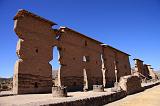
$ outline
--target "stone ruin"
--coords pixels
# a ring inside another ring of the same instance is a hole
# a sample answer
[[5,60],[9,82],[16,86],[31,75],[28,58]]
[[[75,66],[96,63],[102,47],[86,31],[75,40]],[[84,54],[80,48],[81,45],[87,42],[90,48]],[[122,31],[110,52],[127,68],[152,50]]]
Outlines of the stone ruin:
[[129,76],[124,76],[120,78],[119,85],[119,86],[122,90],[126,91],[127,94],[132,94],[142,91],[143,89],[141,86],[141,81],[140,77],[132,75],[127,75]]
[[139,59],[134,59],[135,63],[135,68],[133,72],[133,75],[135,75],[141,78],[143,82],[144,81],[151,80],[151,79],[154,80],[158,80],[158,78],[156,74],[151,66],[152,65],[144,64],[143,65],[143,61]]
[[[47,93],[52,91],[52,67],[50,62],[53,58],[53,48],[57,46],[59,53],[59,59],[60,67],[58,71],[58,74],[56,86],[67,87],[67,91],[72,91],[93,89],[93,85],[103,85],[103,87],[110,87],[114,86],[114,83],[119,81],[120,77],[132,74],[131,73],[131,69],[129,59],[130,55],[108,45],[106,45],[101,42],[91,38],[72,29],[65,27],[61,27],[58,29],[52,29],[57,24],[34,14],[25,10],[19,10],[14,19],[14,29],[19,39],[17,45],[16,52],[19,59],[17,60],[14,68],[13,87],[13,91],[15,94],[38,93]],[[114,71],[116,66],[116,72]]]
[[53,86],[52,89],[52,93],[53,97],[67,97],[67,88],[62,86],[63,87],[57,86]]
[[93,85],[93,91],[98,92],[104,92],[104,88],[103,85]]

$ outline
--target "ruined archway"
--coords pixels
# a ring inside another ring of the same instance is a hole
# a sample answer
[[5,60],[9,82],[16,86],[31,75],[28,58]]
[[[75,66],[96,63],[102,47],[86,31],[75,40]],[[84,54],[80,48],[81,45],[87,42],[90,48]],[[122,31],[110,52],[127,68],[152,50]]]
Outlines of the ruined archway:
[[[16,51],[19,58],[15,65],[13,81],[13,89],[14,93],[18,94],[31,93],[43,93],[50,92],[53,85],[52,78],[52,70],[58,69],[57,75],[55,79],[57,79],[57,83],[53,82],[55,86],[67,86],[67,91],[72,91],[83,90],[83,86],[87,88],[92,89],[93,85],[103,85],[101,84],[107,85],[115,83],[115,69],[114,62],[115,60],[119,62],[117,66],[119,73],[118,77],[123,76],[130,72],[130,66],[128,57],[129,55],[109,46],[106,46],[103,52],[102,50],[102,43],[94,39],[88,37],[78,32],[66,27],[60,27],[59,29],[55,29],[51,28],[56,24],[52,22],[34,14],[24,10],[20,10],[14,18],[15,22],[14,29],[19,39],[17,45],[17,49]],[[59,64],[59,66],[53,66],[54,62],[57,62],[54,64]],[[115,58],[114,50],[117,54],[116,60]],[[102,51],[104,55],[103,60],[102,57]],[[107,71],[105,70],[107,67]]]

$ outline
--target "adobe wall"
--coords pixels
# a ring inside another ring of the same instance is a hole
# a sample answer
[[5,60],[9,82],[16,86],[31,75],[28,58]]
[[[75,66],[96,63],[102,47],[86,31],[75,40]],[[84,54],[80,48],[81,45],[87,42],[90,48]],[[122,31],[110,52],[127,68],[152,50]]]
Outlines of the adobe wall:
[[[62,31],[61,35],[59,39],[59,43],[60,47],[62,47],[60,51],[60,56],[64,58],[62,58],[60,59],[61,65],[60,73],[61,85],[67,86],[69,90],[70,89],[82,89],[84,84],[84,74],[83,70],[85,69],[86,70],[87,80],[85,83],[89,83],[87,84],[90,90],[91,88],[92,90],[92,85],[97,84],[102,84],[101,58],[101,47],[98,41],[97,42],[75,31],[65,27],[66,28],[60,28],[61,33]],[[88,57],[87,58],[87,62],[83,61],[84,56]]]
[[[91,90],[93,85],[102,85],[105,78],[106,85],[113,85],[115,81],[115,60],[118,72],[118,81],[121,76],[130,75],[130,70],[129,55],[110,46],[105,47],[105,48],[101,46],[102,43],[73,30],[65,27],[61,27],[60,29],[52,29],[52,26],[56,24],[34,14],[24,10],[20,10],[16,15],[14,19],[15,24],[14,29],[19,39],[17,45],[17,49],[16,51],[19,58],[15,65],[13,81],[13,89],[14,93],[18,94],[29,93],[40,93],[51,92],[52,82],[52,67],[49,62],[53,59],[53,50],[54,46],[57,46],[60,55],[59,59],[60,65],[60,69],[58,72],[58,77],[57,81],[59,86],[67,86],[67,90],[70,91],[82,90],[84,86]],[[106,68],[105,74],[102,74],[102,68]],[[102,59],[102,54],[104,55]],[[104,67],[101,65],[104,64]],[[101,62],[104,61],[104,63]]]
[[148,65],[149,75],[152,79],[157,79],[157,78],[156,74],[151,66],[152,65]]
[[[132,74],[131,73],[131,71],[129,59],[129,55],[118,50],[109,46],[103,46],[103,55],[104,63],[105,71],[105,75],[106,85],[104,86],[109,87],[114,86],[114,82],[116,81],[115,76],[115,64],[117,67],[117,72],[118,70],[117,76],[119,81],[120,77],[128,75]],[[116,61],[116,65],[115,63]]]
[[115,57],[114,52],[111,48],[107,47],[103,47],[103,55],[104,63],[105,71],[104,75],[105,79],[104,78],[105,82],[105,86],[108,87],[114,86],[114,82],[116,81],[115,76],[115,63],[114,65]]
[[139,59],[134,59],[135,63],[135,71],[140,73],[143,74],[144,67],[143,66],[143,61]]
[[77,38],[79,37],[74,36],[74,33],[70,32],[65,30],[65,31],[61,29],[61,33],[62,32],[60,35],[58,47],[59,45],[60,49],[59,50],[60,58],[59,60],[61,64],[60,68],[59,72],[60,71],[58,75],[60,80],[60,86],[67,86],[67,89],[70,90],[74,90],[79,89],[77,90],[82,90],[83,86],[83,70],[82,57],[82,53],[81,49],[79,49],[82,44],[81,39]]
[[19,58],[16,62],[14,71],[13,84],[13,89],[14,93],[18,94],[29,93],[34,93],[49,92],[51,91],[52,81],[52,68],[49,62],[52,60],[52,51],[53,43],[55,39],[55,34],[54,30],[52,30],[53,23],[33,14],[28,12],[24,10],[20,10],[16,15],[14,18],[14,29],[19,39],[17,45],[16,52]]
[[[139,59],[134,59],[135,63],[135,71],[134,75],[135,74],[139,76],[144,79],[144,78],[148,80],[151,79],[157,79],[156,75],[153,70],[153,68],[151,68],[151,65],[143,64],[143,61]],[[138,73],[135,72],[140,72]]]
[[149,71],[150,70],[148,65],[144,64],[143,68],[144,66],[143,70],[144,68],[143,73],[143,74],[147,79],[151,79]]
[[118,77],[118,82],[120,78],[120,77],[128,75],[131,75],[131,68],[129,60],[129,55],[125,53],[121,52],[117,52],[117,57],[116,55],[117,58],[116,59],[118,63],[117,63]]

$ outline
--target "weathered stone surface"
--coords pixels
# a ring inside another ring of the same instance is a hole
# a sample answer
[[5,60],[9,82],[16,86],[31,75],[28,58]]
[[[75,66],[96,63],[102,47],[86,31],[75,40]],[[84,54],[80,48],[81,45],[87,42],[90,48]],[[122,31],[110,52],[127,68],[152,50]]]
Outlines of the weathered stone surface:
[[75,31],[66,27],[61,27],[60,30],[62,33],[59,39],[59,45],[61,49],[59,52],[60,52],[60,56],[63,58],[60,58],[61,67],[60,72],[61,86],[67,86],[68,90],[79,89],[79,90],[83,90],[84,80],[84,74],[83,70],[85,69],[86,70],[87,80],[87,84],[89,89],[92,89],[92,85],[97,84],[102,84],[102,80],[101,61],[101,45],[100,47],[101,42],[99,42],[86,36]]
[[65,87],[55,86],[53,87],[52,88],[52,93],[53,97],[67,97],[67,88]]
[[52,68],[50,64],[49,63],[52,59],[52,51],[53,43],[55,40],[56,36],[54,30],[53,31],[51,26],[55,24],[53,23],[33,14],[24,10],[20,10],[17,14],[14,19],[15,24],[14,29],[16,33],[19,38],[19,40],[17,44],[17,49],[16,51],[19,58],[16,63],[15,65],[13,81],[13,89],[14,93],[18,94],[29,93],[36,93],[51,92],[52,82]]
[[121,88],[123,90],[127,92],[127,94],[131,94],[139,92],[143,90],[143,88],[141,86],[141,79],[137,76],[129,75],[127,76],[121,77],[120,80],[119,85]]
[[[118,81],[121,76],[130,75],[130,70],[129,55],[108,45],[104,47],[101,42],[97,41],[71,29],[66,27],[62,27],[59,29],[52,29],[52,26],[56,24],[34,14],[24,10],[20,10],[14,18],[14,29],[19,39],[17,45],[16,53],[19,58],[15,65],[13,81],[13,90],[16,94],[31,93],[38,93],[51,92],[52,86],[52,67],[49,62],[53,59],[53,48],[56,46],[58,49],[60,57],[59,58],[60,67],[58,71],[58,76],[55,80],[55,85],[60,86],[67,86],[67,91],[73,91],[87,89],[93,89],[93,85],[105,85],[109,86],[113,85],[115,81],[115,76]],[[116,61],[117,73],[117,78],[115,72],[115,63]]]
[[146,64],[144,64],[143,67],[143,74],[146,78],[146,79],[150,80],[148,79],[152,79],[152,77],[150,75],[149,69],[150,69],[148,65]]
[[110,46],[108,45],[104,45],[103,47],[103,51],[104,67],[106,69],[102,70],[106,72],[104,72],[104,78],[105,76],[104,80],[106,80],[103,82],[107,82],[104,85],[104,86],[109,87],[113,87],[115,82],[116,82],[115,67],[115,63],[116,61],[117,71],[117,79],[119,82],[120,77],[128,75],[132,74],[131,73],[131,69],[129,61],[129,54],[127,54]]
[[114,85],[115,86],[111,88],[111,91],[114,92],[118,92],[122,91],[122,88],[120,87],[118,82],[115,82]]
[[156,74],[151,66],[152,65],[144,64],[143,65],[143,61],[139,59],[134,59],[135,61],[135,68],[133,72],[133,75],[139,76],[142,80],[142,81],[153,80],[157,80],[158,78]]
[[135,63],[135,71],[140,73],[143,74],[144,67],[143,66],[143,61],[139,59],[134,59]]
[[104,88],[103,85],[93,85],[93,91],[98,92],[104,92]]
[[147,65],[149,73],[148,71],[148,73],[150,78],[154,80],[158,80],[158,77],[154,71],[154,69],[150,66],[152,65]]

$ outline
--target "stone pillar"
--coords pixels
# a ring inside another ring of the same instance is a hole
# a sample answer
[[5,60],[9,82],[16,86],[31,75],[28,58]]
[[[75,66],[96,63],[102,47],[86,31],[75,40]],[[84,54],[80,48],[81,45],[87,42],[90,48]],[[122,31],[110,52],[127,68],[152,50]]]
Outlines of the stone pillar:
[[52,88],[52,68],[49,62],[52,60],[52,49],[56,41],[56,35],[52,27],[52,26],[56,24],[36,15],[25,10],[20,10],[18,12],[14,18],[14,29],[19,39],[17,45],[16,52],[19,58],[16,62],[14,69],[13,84],[13,91],[15,94],[34,93],[40,93],[51,92]]

